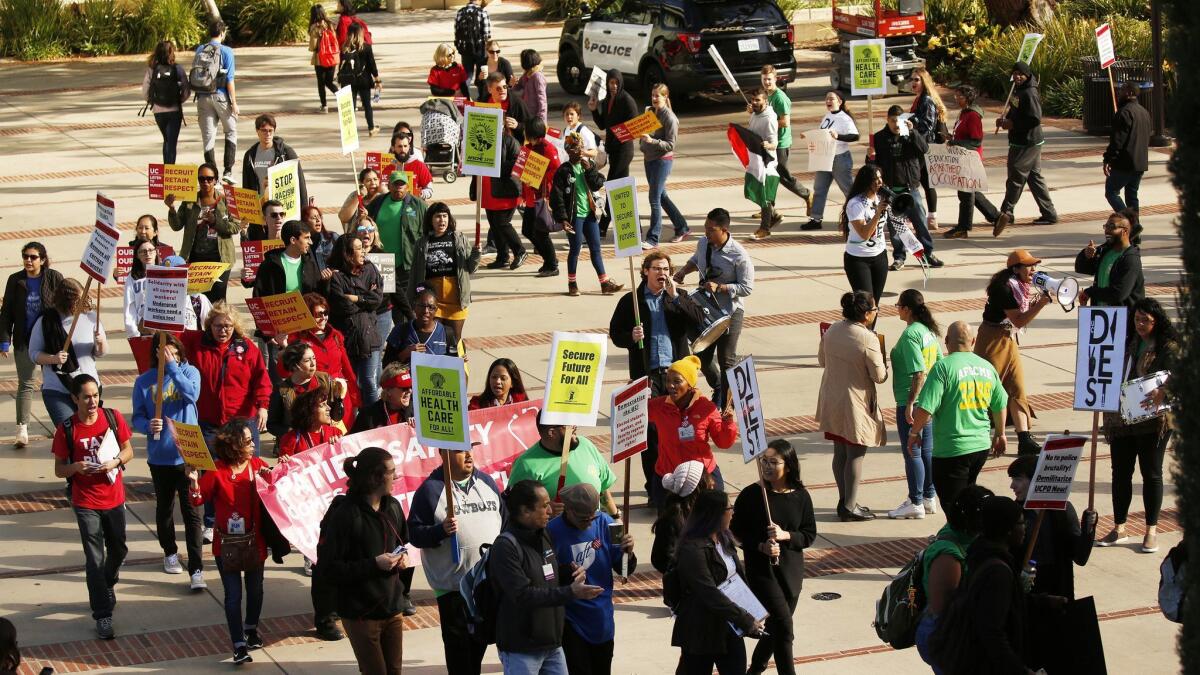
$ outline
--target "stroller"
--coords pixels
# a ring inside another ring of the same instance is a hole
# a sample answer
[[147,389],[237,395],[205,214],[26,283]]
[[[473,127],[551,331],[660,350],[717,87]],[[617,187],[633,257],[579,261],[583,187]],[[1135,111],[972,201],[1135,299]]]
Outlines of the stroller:
[[421,117],[421,138],[425,163],[432,173],[441,177],[447,183],[453,183],[457,180],[458,160],[458,150],[461,134],[460,126],[462,118],[452,98],[428,98],[420,107]]

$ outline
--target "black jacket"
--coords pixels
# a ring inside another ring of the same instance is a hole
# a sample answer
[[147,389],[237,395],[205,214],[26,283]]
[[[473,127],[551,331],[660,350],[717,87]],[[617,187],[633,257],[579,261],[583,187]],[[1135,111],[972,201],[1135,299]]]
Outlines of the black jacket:
[[[979,537],[968,549],[966,578],[960,585],[958,594],[965,594],[963,600],[968,608],[974,646],[970,649],[974,662],[969,672],[984,675],[1024,675],[1028,672],[1023,660],[1026,600],[1015,569],[1019,563],[1013,559],[1011,552],[997,544]],[[947,670],[948,675],[959,671]]]
[[[1037,570],[1032,593],[1054,595],[1074,600],[1074,565],[1084,566],[1088,562],[1093,546],[1095,532],[1082,532],[1080,519],[1071,502],[1067,502],[1066,510],[1047,510],[1031,559],[1037,561]],[[1032,525],[1038,517],[1038,511],[1025,510],[1025,522],[1031,524],[1026,533],[1025,547],[1032,532]]]
[[[667,326],[653,325],[645,296],[646,282],[644,278],[635,290],[644,331],[648,339],[652,333],[658,334],[665,329],[670,337],[672,348],[672,362],[685,357],[691,353],[688,335],[703,319],[703,312],[683,290],[677,290],[676,299],[670,300],[664,296],[664,313]],[[644,376],[649,372],[648,353],[630,338],[634,324],[633,301],[634,292],[624,294],[619,301],[610,320],[609,335],[615,346],[626,349],[628,353],[630,378],[634,379]]]
[[[676,616],[672,636],[672,646],[680,647],[685,654],[724,655],[731,623],[747,634],[754,626],[754,618],[726,597],[717,587],[727,579],[727,567],[715,548],[716,544],[709,538],[689,538],[680,540],[677,551],[676,568],[681,587],[681,597],[676,609]],[[737,574],[745,576],[741,561],[737,559]],[[731,545],[726,551],[736,559],[736,551]]]
[[[922,135],[928,143],[933,143],[937,134],[938,116],[937,107],[930,95],[926,92],[918,99],[912,119],[916,132]],[[838,140],[846,140],[843,136]]]
[[[276,249],[266,253],[258,271],[253,288],[253,297],[266,297],[287,292],[286,285],[286,275],[283,267],[282,258],[286,249]],[[314,256],[310,255],[302,255],[300,265],[301,293],[320,292],[322,284],[321,274]]]
[[[512,172],[520,153],[521,145],[512,135],[502,134],[501,170],[499,178],[489,178],[490,196],[499,199],[507,199],[516,198],[521,195],[521,184],[519,180],[512,177]],[[473,178],[469,188],[469,198],[474,202],[477,198],[477,189],[478,179]]]
[[[386,407],[386,403],[382,398],[374,403],[358,409],[353,426],[349,433],[353,434],[391,425]],[[413,417],[411,406],[405,410],[401,421],[405,422]]]
[[[251,189],[264,195],[266,191],[259,183],[258,176],[254,170],[253,162],[261,145],[256,142],[245,153],[243,159],[243,167],[242,188]],[[287,160],[299,159],[298,154],[279,136],[274,136],[272,146],[275,154],[272,166],[277,165]],[[308,204],[306,185],[302,164],[298,162],[297,172],[299,183],[301,208]]]
[[610,128],[628,121],[641,113],[634,98],[625,90],[622,74],[619,69],[610,69],[606,75],[605,87],[608,79],[616,79],[619,85],[616,95],[610,94],[603,100],[598,101],[596,110],[592,111],[593,120],[602,129],[606,131],[604,145],[605,151],[611,153],[622,144]]
[[[11,343],[14,349],[27,350],[28,340],[25,333],[26,315],[27,275],[23,269],[11,274],[7,281],[3,297],[3,304],[0,308],[0,342]],[[50,267],[43,267],[42,275],[41,296],[42,308],[50,307],[53,292],[63,280],[62,274]],[[31,328],[38,317],[28,322]]]
[[[564,221],[573,223],[576,211],[575,206],[575,199],[576,181],[572,162],[564,162],[554,174],[550,191],[550,204],[554,220],[559,222]],[[581,160],[585,166],[583,177],[589,192],[593,192],[601,188],[604,184],[604,177],[590,160],[585,158]],[[593,203],[589,211],[594,215],[595,208]]]
[[[512,522],[496,540],[489,554],[488,571],[499,600],[496,628],[496,642],[498,649],[505,651],[528,652],[554,649],[560,646],[565,616],[564,606],[574,599],[569,578],[562,578],[552,541],[545,530],[530,530]],[[545,579],[544,570],[554,570],[555,576],[551,579]],[[517,540],[515,545],[509,535]]]
[[[752,484],[742,490],[735,502],[731,530],[741,543],[744,553],[747,581],[757,593],[760,587],[778,584],[789,597],[797,597],[801,591],[804,577],[804,549],[811,546],[817,535],[815,516],[810,494],[802,487],[789,493],[769,492],[771,518],[764,509],[761,486]],[[778,565],[771,565],[770,559],[757,548],[766,541],[766,529],[769,521],[773,521],[781,529],[789,531],[790,537],[787,542],[780,542],[780,553]]]
[[[351,359],[364,358],[379,350],[383,343],[383,337],[379,335],[376,311],[385,300],[381,290],[382,278],[376,267],[367,261],[356,276],[338,270],[328,281],[326,297],[330,304],[330,322],[346,337],[346,352]],[[347,295],[358,295],[357,302],[348,301]]]
[[1116,170],[1128,172],[1144,172],[1148,170],[1148,149],[1152,123],[1148,111],[1135,99],[1129,99],[1121,106],[1114,119],[1109,143],[1103,155],[1103,163]]
[[[525,137],[525,128],[531,117],[521,98],[510,91],[508,99],[508,107],[504,114],[516,120],[518,126],[510,131],[505,126],[503,136],[510,136],[518,140],[518,146],[524,143]],[[485,103],[491,102],[490,95],[484,86],[480,97],[475,100]]]
[[[1111,268],[1108,288],[1099,288],[1094,284],[1084,289],[1093,304],[1105,306],[1124,306],[1129,308],[1132,322],[1133,305],[1145,297],[1145,284],[1140,255],[1140,248],[1136,245],[1131,245],[1123,251]],[[1088,259],[1085,248],[1077,255],[1074,268],[1077,273],[1095,276],[1105,253],[1110,248],[1107,243],[1097,248],[1095,256]]]
[[1042,113],[1042,107],[1036,77],[1030,74],[1025,83],[1015,88],[1008,113],[1005,118],[1012,122],[1012,126],[1008,131],[1008,140],[1011,145],[1020,146],[1031,146],[1041,144],[1044,140],[1041,123]]
[[899,136],[886,126],[874,134],[874,146],[875,158],[873,163],[877,165],[882,173],[884,184],[890,187],[904,187],[913,188],[921,184],[921,169],[924,155],[928,152],[928,144],[923,136],[914,129],[909,130],[908,136]]
[[374,558],[380,554],[393,552],[398,546],[409,541],[407,523],[399,502],[389,494],[382,498],[379,511],[375,511],[364,499],[339,494],[334,498],[321,522],[318,546],[318,562],[313,572],[338,587],[337,612],[344,619],[388,619],[402,612],[405,586],[401,571],[384,572],[378,568]]

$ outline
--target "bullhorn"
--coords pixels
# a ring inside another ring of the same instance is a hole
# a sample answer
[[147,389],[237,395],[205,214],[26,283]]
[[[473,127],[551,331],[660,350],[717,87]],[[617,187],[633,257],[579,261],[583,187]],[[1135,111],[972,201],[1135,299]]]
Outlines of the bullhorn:
[[1055,299],[1065,312],[1071,312],[1075,307],[1079,292],[1079,284],[1077,280],[1071,277],[1065,277],[1061,279],[1056,279],[1044,272],[1036,272],[1031,283],[1035,286]]

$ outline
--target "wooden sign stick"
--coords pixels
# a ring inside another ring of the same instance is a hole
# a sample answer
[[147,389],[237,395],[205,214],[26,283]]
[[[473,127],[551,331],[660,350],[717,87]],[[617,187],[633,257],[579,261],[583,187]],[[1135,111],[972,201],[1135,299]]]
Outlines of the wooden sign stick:
[[557,485],[555,500],[561,503],[561,495],[562,491],[565,486],[568,464],[568,459],[572,437],[571,427],[564,425],[564,429],[562,445],[560,469],[560,474]]
[[[157,384],[155,392],[155,419],[162,420],[163,414],[163,385],[166,363],[166,331],[159,331],[157,343],[158,356],[157,371]],[[160,433],[154,433],[154,440],[160,439]]]
[[[67,352],[72,343],[73,335],[77,327],[80,313],[77,309],[74,313],[71,325],[67,335],[66,340],[61,350],[63,352]],[[93,278],[89,275],[83,289],[83,297],[86,298],[89,293]],[[99,321],[99,316],[97,311],[97,324]]]

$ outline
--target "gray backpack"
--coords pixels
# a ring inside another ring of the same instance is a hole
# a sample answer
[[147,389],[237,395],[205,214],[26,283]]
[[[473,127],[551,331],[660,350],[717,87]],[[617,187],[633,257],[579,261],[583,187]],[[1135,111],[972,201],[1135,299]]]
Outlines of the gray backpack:
[[225,79],[221,70],[221,44],[210,42],[196,52],[189,73],[189,83],[192,90],[198,93],[207,94],[214,94],[220,86],[224,84]]

